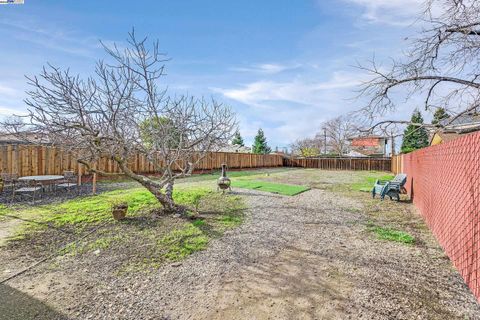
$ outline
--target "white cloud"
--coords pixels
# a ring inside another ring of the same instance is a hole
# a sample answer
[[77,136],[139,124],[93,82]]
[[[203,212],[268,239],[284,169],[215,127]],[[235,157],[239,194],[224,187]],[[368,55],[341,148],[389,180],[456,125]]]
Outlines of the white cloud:
[[298,76],[290,81],[258,80],[239,87],[229,88],[211,88],[214,92],[219,93],[225,97],[243,104],[245,106],[241,109],[241,129],[247,139],[251,139],[260,126],[265,130],[268,139],[282,147],[292,142],[297,138],[314,135],[319,129],[322,122],[326,120],[358,108],[357,102],[351,99],[357,86],[365,78],[362,73],[333,72],[330,78],[324,81],[319,81],[313,76]]
[[15,115],[27,115],[27,113],[25,110],[21,110],[18,108],[14,108],[10,107],[0,106],[0,116],[7,117]]
[[321,92],[325,91],[355,87],[359,85],[364,76],[361,72],[356,74],[341,72],[335,72],[330,80],[324,81],[317,81],[298,78],[291,81],[282,82],[267,80],[261,80],[247,84],[240,88],[212,88],[213,91],[218,92],[226,97],[240,102],[249,105],[260,107],[266,107],[265,101],[282,101],[308,105],[309,104],[315,104],[321,102]]
[[263,64],[255,64],[251,66],[245,67],[234,67],[230,68],[230,70],[238,72],[247,72],[263,74],[275,74],[290,70],[297,68],[301,66],[300,64],[285,64],[269,63],[265,63]]
[[362,18],[372,23],[389,24],[387,25],[402,26],[411,25],[425,9],[424,0],[343,0],[363,7],[363,11]]
[[9,86],[5,85],[1,83],[0,84],[0,95],[5,96],[5,95],[8,96],[15,97],[19,95],[20,93],[19,91]]
[[59,29],[55,26],[49,26],[43,21],[41,22],[33,19],[29,20],[22,20],[22,22],[3,18],[5,19],[0,19],[0,24],[10,31],[9,33],[19,40],[29,42],[49,49],[56,50],[89,58],[94,56],[93,51],[99,48],[98,39],[94,37],[81,35],[72,31],[67,31]]

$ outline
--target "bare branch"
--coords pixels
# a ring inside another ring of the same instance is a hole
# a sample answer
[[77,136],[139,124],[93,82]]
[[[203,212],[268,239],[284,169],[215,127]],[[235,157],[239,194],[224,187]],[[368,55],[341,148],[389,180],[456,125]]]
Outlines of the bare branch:
[[[172,186],[176,178],[190,175],[196,163],[208,152],[227,144],[237,126],[235,115],[230,108],[214,100],[199,99],[187,96],[170,97],[160,82],[165,73],[165,62],[169,60],[159,49],[158,40],[149,46],[147,38],[138,39],[133,29],[127,40],[128,46],[122,50],[115,44],[110,47],[102,43],[107,55],[106,60],[99,60],[96,64],[93,76],[83,79],[78,75],[51,65],[46,66],[38,76],[27,77],[30,88],[26,102],[30,114],[21,121],[17,119],[5,124],[9,131],[19,135],[23,132],[34,132],[53,145],[60,145],[64,150],[74,152],[81,151],[79,162],[85,165],[90,171],[106,175],[103,171],[94,168],[92,164],[100,158],[113,159],[125,175],[141,184],[156,196],[166,209],[173,210],[175,206],[172,197],[161,190],[168,186]],[[151,162],[160,178],[155,180],[131,171],[128,163],[138,155],[143,156]]]

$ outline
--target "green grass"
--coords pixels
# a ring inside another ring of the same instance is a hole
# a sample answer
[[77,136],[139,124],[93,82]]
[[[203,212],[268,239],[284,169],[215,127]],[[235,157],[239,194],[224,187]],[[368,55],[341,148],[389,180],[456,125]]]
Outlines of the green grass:
[[204,220],[197,220],[180,229],[173,230],[166,236],[159,240],[158,245],[161,248],[165,249],[164,258],[171,261],[177,261],[181,260],[195,252],[203,250],[207,247],[210,238],[203,232],[201,228],[204,224],[199,222]]
[[243,222],[243,217],[239,215],[233,214],[225,214],[218,218],[219,221],[224,227],[229,228],[233,228],[237,226]]
[[[246,170],[232,171],[228,171],[227,175],[231,178],[237,178],[257,176],[264,176],[268,174],[271,174],[279,172],[283,172],[289,170],[288,168],[279,168],[277,169],[272,169],[264,170],[260,169],[256,170]],[[221,172],[216,170],[209,173],[203,174],[196,174],[186,178],[177,180],[180,182],[183,180],[187,182],[209,181],[219,179]]]
[[415,242],[415,238],[411,235],[403,231],[390,228],[386,228],[378,226],[372,225],[369,227],[369,231],[373,233],[377,236],[378,239],[392,241],[407,244],[412,244]]
[[351,184],[350,186],[352,190],[357,191],[369,192],[371,191],[376,180],[390,180],[394,178],[395,177],[391,174],[386,174],[382,172],[372,172],[368,174],[370,175],[360,177],[360,181]]
[[[107,192],[97,195],[74,199],[59,203],[39,206],[35,207],[29,206],[18,206],[10,207],[0,206],[0,216],[5,215],[9,215],[16,216],[29,221],[20,225],[13,236],[12,240],[22,240],[26,234],[46,228],[49,226],[61,227],[69,225],[84,225],[106,221],[112,221],[111,204],[117,201],[123,201],[128,203],[128,212],[127,216],[135,216],[141,211],[160,208],[160,205],[153,195],[144,188],[133,188],[125,190],[118,190]],[[173,196],[176,203],[196,208],[201,198],[213,192],[204,188],[198,188],[196,189],[189,189],[175,190]]]
[[252,189],[274,193],[291,196],[296,195],[305,191],[309,190],[309,188],[305,186],[284,184],[268,182],[255,180],[232,180],[232,186],[235,187],[248,189]]
[[[58,253],[71,257],[101,250],[103,255],[108,254],[109,250],[118,250],[123,243],[128,247],[141,245],[149,249],[129,253],[130,257],[117,272],[141,271],[159,267],[166,261],[179,261],[193,253],[205,249],[211,239],[221,236],[223,232],[242,223],[244,219],[243,211],[246,207],[241,196],[213,192],[213,187],[203,187],[184,185],[174,190],[173,196],[176,203],[190,207],[196,220],[168,219],[166,224],[163,219],[151,220],[150,210],[161,206],[152,194],[142,188],[133,188],[102,193],[102,194],[69,200],[61,203],[37,206],[20,206],[10,207],[0,206],[0,215],[13,215],[32,221],[19,224],[11,240],[25,241],[27,247],[32,241],[36,246],[39,241],[50,239],[48,235],[56,233],[50,227],[61,228],[75,226],[74,231],[80,236],[93,225],[105,222],[110,222],[103,226],[100,234],[96,233],[86,239],[69,245]],[[114,223],[111,212],[111,204],[116,201],[127,202],[129,207],[127,217],[140,218],[123,221],[125,223]],[[58,246],[50,248],[58,251]]]

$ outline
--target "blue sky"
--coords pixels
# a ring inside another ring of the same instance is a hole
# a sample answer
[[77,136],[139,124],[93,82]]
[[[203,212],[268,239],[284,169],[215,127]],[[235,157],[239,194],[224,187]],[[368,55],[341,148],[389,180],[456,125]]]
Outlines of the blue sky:
[[[152,39],[159,39],[161,48],[172,59],[166,64],[168,76],[163,79],[171,94],[187,93],[200,96],[213,96],[234,108],[239,116],[241,132],[250,145],[258,128],[262,127],[271,146],[286,146],[297,138],[314,135],[323,121],[362,106],[362,100],[354,100],[359,83],[366,76],[353,66],[358,62],[364,63],[374,55],[381,60],[401,56],[407,37],[415,31],[412,22],[421,9],[419,0],[261,0],[223,1],[219,0],[151,1],[64,1],[26,0],[24,5],[0,5],[0,46],[2,53],[0,64],[0,117],[23,112],[26,84],[24,76],[38,73],[46,61],[85,75],[92,71],[95,59],[104,56],[97,40],[121,43],[134,25],[138,34],[147,35]],[[399,116],[407,118],[413,106],[409,105]]]

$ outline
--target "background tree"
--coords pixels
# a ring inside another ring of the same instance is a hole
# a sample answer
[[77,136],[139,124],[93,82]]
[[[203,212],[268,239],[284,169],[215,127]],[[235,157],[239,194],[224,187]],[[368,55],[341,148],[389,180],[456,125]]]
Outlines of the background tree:
[[[37,76],[27,78],[32,89],[27,92],[29,98],[25,101],[29,112],[24,121],[7,121],[3,126],[13,133],[33,132],[65,150],[76,153],[79,162],[83,164],[92,172],[108,174],[97,169],[93,165],[99,158],[106,157],[115,161],[126,176],[136,181],[149,190],[168,211],[180,209],[174,202],[172,196],[175,178],[190,175],[195,165],[207,152],[221,147],[229,142],[236,124],[235,116],[231,109],[213,100],[209,101],[186,96],[172,98],[161,88],[159,79],[164,75],[166,57],[159,52],[158,41],[151,46],[147,46],[147,38],[138,39],[132,30],[127,40],[128,46],[121,51],[115,44],[112,48],[104,45],[108,61],[99,60],[96,65],[94,75],[84,79],[77,75],[72,75],[69,69],[64,70],[49,65]],[[134,172],[128,166],[136,154],[144,155],[153,165],[157,174],[156,180]]]
[[408,153],[418,149],[426,147],[429,145],[429,141],[428,134],[425,128],[421,126],[424,121],[420,111],[415,110],[412,115],[411,120],[411,124],[407,126],[404,132],[401,150],[402,153]]
[[313,138],[307,138],[299,139],[290,145],[292,152],[297,155],[305,157],[312,157],[319,156],[322,151],[324,143],[319,135],[317,135]]
[[235,145],[243,147],[244,145],[244,141],[239,131],[240,130],[237,130],[234,135],[233,139],[232,140],[232,145]]
[[342,155],[348,153],[350,144],[349,138],[353,136],[358,133],[357,127],[352,119],[348,116],[341,116],[327,121],[323,123],[322,127],[322,131],[326,131],[327,141],[327,147],[331,153],[338,155]]
[[264,134],[264,131],[260,128],[257,133],[257,134],[254,139],[254,143],[252,147],[252,152],[256,154],[267,154],[271,152],[271,148],[268,146],[266,138]]
[[144,144],[151,148],[154,144],[159,142],[158,139],[158,131],[163,130],[162,135],[165,138],[170,140],[168,141],[163,141],[160,143],[165,143],[170,148],[178,148],[182,140],[181,131],[175,127],[173,121],[165,117],[156,117],[152,118],[143,120],[140,124],[140,135],[142,140]]
[[[436,110],[438,106],[442,106],[451,116],[442,126],[446,126],[463,114],[478,111],[480,103],[480,61],[479,57],[480,49],[480,1],[462,0],[425,0],[426,12],[417,20],[422,24],[419,33],[413,37],[403,59],[393,59],[389,67],[384,65],[380,67],[374,59],[369,66],[360,66],[373,77],[362,85],[361,94],[369,96],[369,102],[363,110],[369,119],[373,120],[372,129],[379,126],[385,127],[395,122],[409,124],[409,121],[379,120],[378,118],[397,108],[395,96],[402,91],[407,100],[411,98],[421,98],[424,102],[424,110],[429,111]],[[404,89],[400,91],[395,89]]]
[[440,125],[442,120],[448,119],[450,116],[446,111],[444,108],[440,107],[435,111],[433,116],[432,123],[434,125]]

